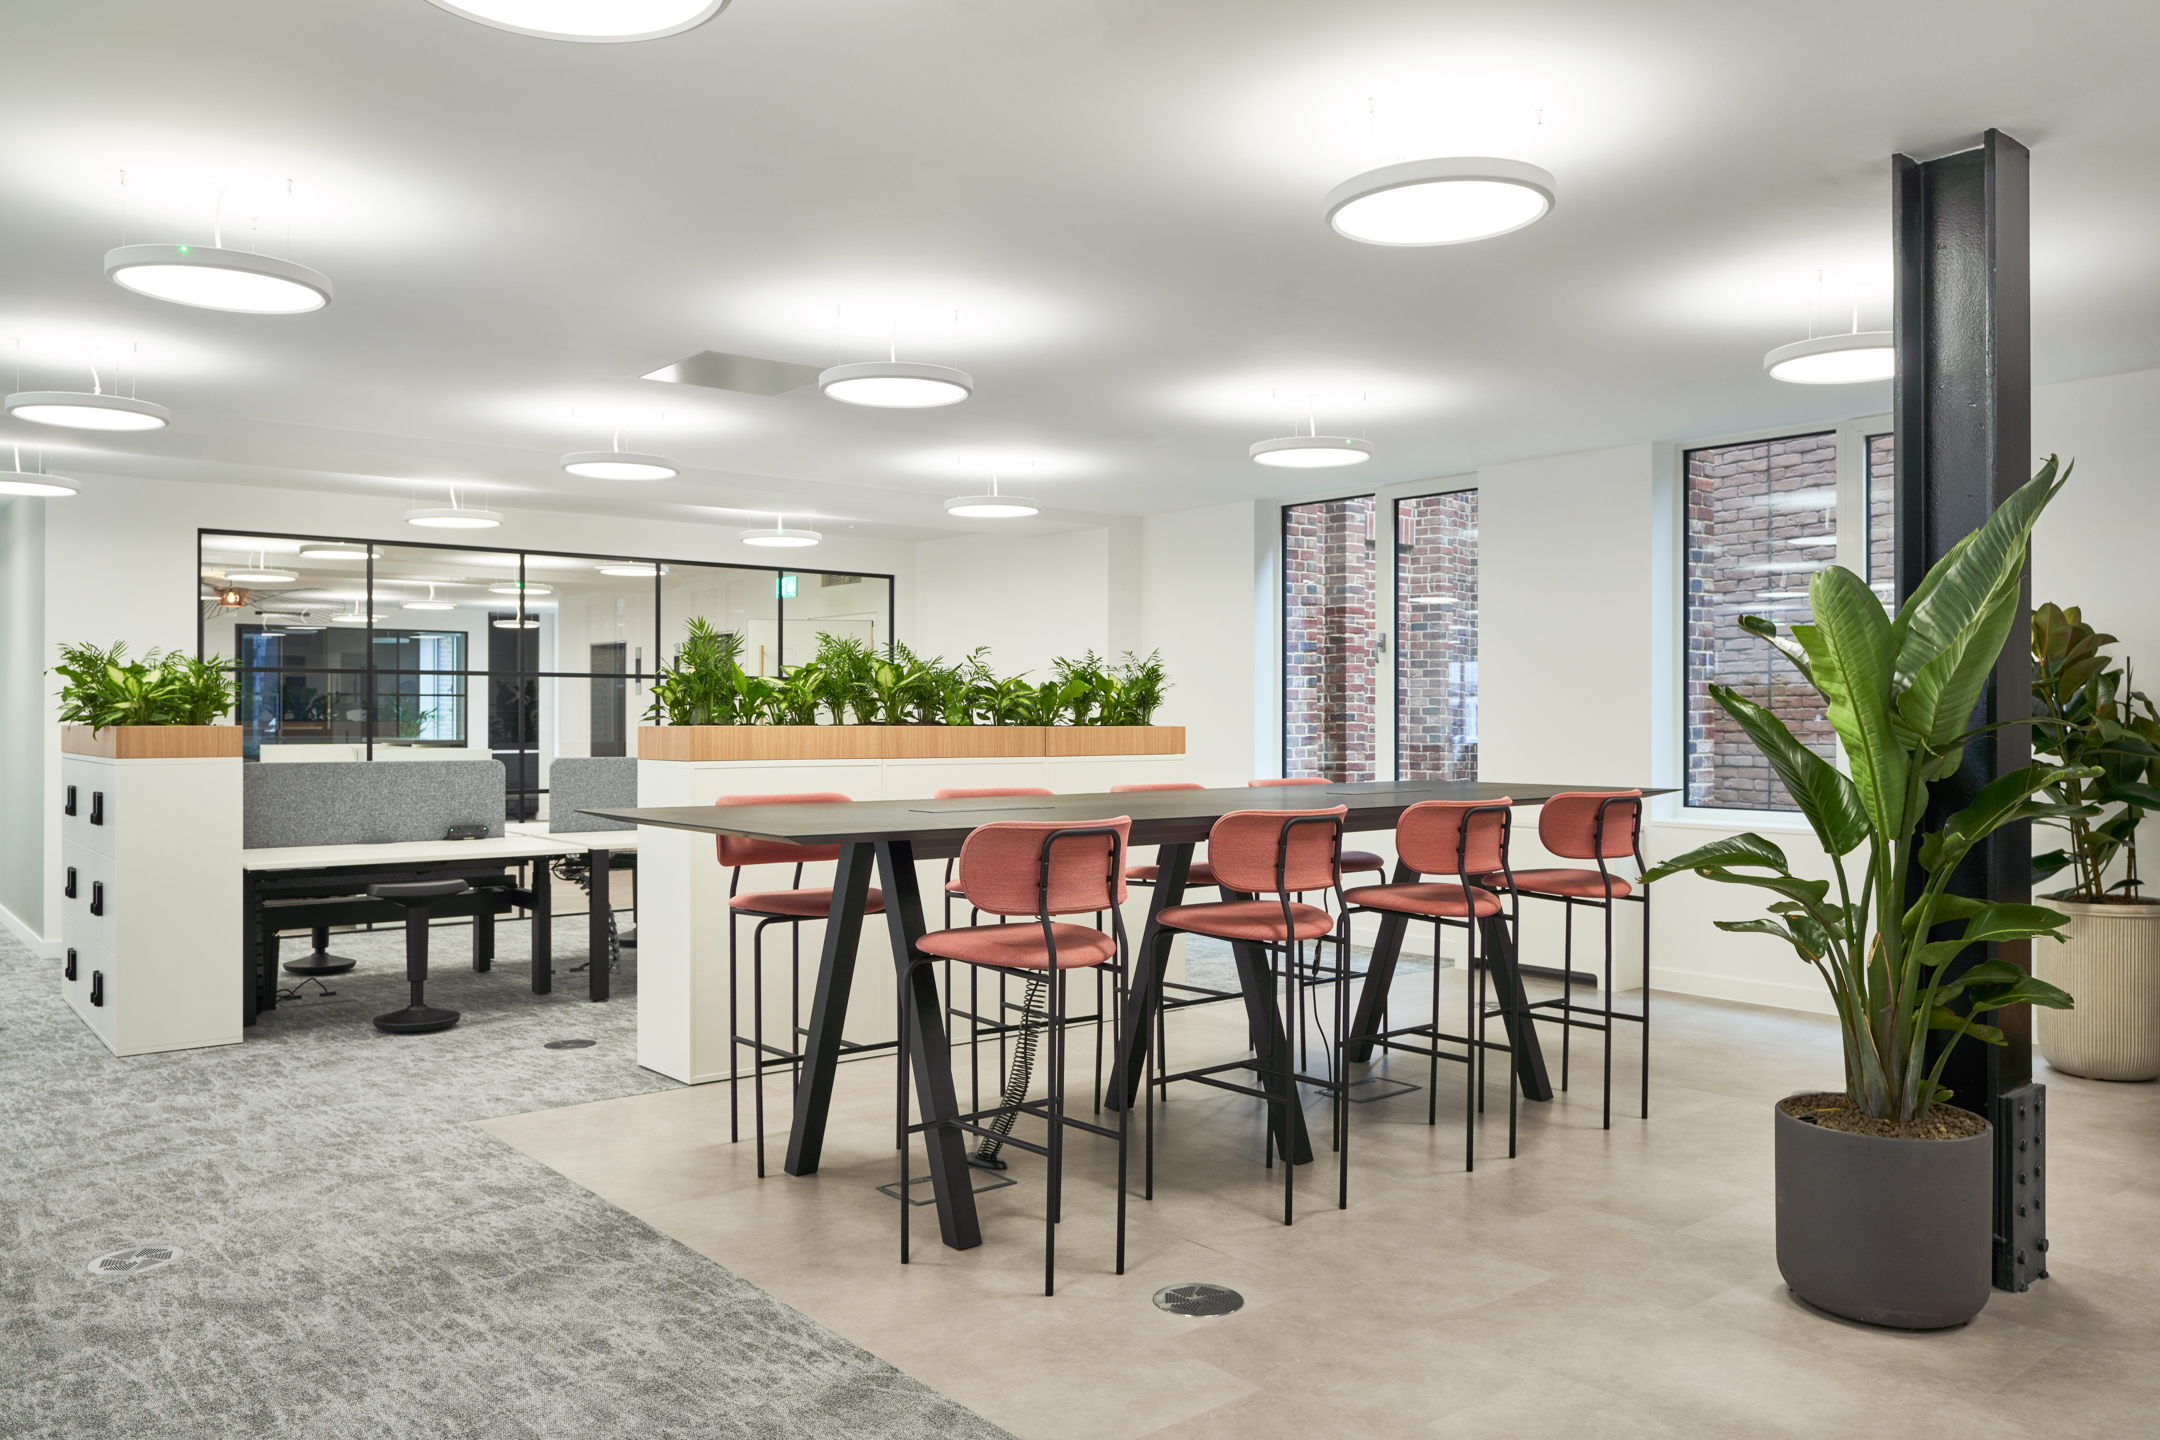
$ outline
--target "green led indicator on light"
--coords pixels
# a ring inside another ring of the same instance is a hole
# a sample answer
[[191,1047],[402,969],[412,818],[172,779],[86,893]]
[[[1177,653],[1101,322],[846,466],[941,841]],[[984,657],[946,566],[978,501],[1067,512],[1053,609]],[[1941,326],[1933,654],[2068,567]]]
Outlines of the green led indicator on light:
[[181,245],[177,247],[178,253],[183,254],[191,253],[191,247],[187,245]]

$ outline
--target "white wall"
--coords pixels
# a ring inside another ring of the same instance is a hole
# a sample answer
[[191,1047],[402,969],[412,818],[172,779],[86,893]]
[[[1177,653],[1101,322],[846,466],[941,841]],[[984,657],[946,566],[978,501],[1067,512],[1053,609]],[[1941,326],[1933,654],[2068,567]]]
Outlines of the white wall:
[[1186,727],[1187,779],[1210,786],[1238,786],[1254,776],[1276,773],[1272,759],[1257,758],[1255,714],[1277,690],[1273,670],[1256,677],[1255,646],[1250,642],[1256,619],[1266,624],[1272,615],[1255,593],[1254,502],[1245,502],[1147,517],[1142,523],[1139,550],[1139,653],[1160,650],[1172,686],[1157,722]]
[[[1050,677],[1053,658],[1080,655],[1089,650],[1115,656],[1112,629],[1112,532],[1107,529],[1083,529],[1047,535],[1013,536],[985,533],[924,542],[915,545],[914,580],[915,649],[923,655],[941,655],[950,662],[982,645],[990,646],[989,662],[1002,677],[1025,672],[1037,683]],[[899,602],[905,614],[909,603],[904,594]]]

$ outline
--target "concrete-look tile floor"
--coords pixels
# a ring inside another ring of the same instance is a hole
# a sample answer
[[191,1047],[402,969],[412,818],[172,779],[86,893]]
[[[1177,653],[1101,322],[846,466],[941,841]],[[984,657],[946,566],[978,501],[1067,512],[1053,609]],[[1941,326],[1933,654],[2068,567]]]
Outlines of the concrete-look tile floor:
[[[2142,1436],[2160,1432],[2160,1228],[2160,1087],[2089,1083],[2041,1069],[2051,1095],[2053,1276],[2023,1296],[1997,1292],[1973,1324],[1935,1335],[1875,1331],[1814,1314],[1786,1293],[1774,1263],[1770,1106],[1783,1093],[1835,1084],[1840,1069],[1831,1022],[1803,1015],[1658,995],[1649,1121],[1634,1114],[1635,1038],[1621,1037],[1612,1131],[1600,1130],[1596,1051],[1577,1048],[1573,1090],[1551,1105],[1524,1105],[1519,1158],[1507,1160],[1505,1094],[1494,1084],[1474,1174],[1462,1168],[1463,1072],[1442,1067],[1438,1127],[1428,1128],[1425,1090],[1353,1107],[1350,1209],[1333,1208],[1334,1157],[1300,1168],[1297,1224],[1281,1225],[1281,1171],[1263,1169],[1257,1102],[1188,1085],[1157,1111],[1156,1198],[1141,1201],[1136,1135],[1126,1275],[1111,1273],[1114,1147],[1082,1135],[1070,1141],[1057,1296],[1042,1296],[1042,1164],[1008,1149],[1017,1185],[980,1196],[985,1244],[963,1254],[939,1245],[933,1209],[916,1208],[914,1264],[898,1265],[896,1204],[874,1188],[896,1178],[890,1060],[843,1065],[821,1173],[784,1176],[785,1084],[768,1087],[769,1179],[757,1179],[750,1136],[731,1146],[726,1085],[667,1091],[486,1122],[493,1133],[1026,1440],[1305,1436],[1596,1437],[2030,1434],[2051,1437]],[[1219,1005],[1172,1019],[1175,1062],[1234,1057],[1245,1043],[1242,1013]],[[1245,1295],[1245,1309],[1223,1318],[1182,1318],[1150,1303],[1158,1288],[1192,1280],[1227,1285]],[[1089,1068],[1075,1039],[1073,1092],[1085,1091]],[[1392,1074],[1424,1084],[1424,1066],[1396,1059]],[[1328,1111],[1307,1112],[1324,1147]]]

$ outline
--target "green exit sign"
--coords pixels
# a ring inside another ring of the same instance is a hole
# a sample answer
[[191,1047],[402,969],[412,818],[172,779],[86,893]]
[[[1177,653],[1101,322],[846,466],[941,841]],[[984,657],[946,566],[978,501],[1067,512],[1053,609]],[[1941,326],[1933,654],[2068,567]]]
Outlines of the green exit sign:
[[797,594],[797,587],[798,577],[792,574],[776,576],[775,584],[775,593],[777,598],[795,598]]

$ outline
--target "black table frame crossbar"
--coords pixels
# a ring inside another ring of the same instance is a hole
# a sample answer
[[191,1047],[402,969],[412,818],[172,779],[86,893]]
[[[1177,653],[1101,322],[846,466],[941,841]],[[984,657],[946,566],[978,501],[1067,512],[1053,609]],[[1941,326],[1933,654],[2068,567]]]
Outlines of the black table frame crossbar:
[[[959,1250],[982,1243],[963,1142],[943,1003],[932,967],[920,963],[916,943],[927,931],[917,862],[956,856],[969,833],[1007,807],[978,802],[912,800],[823,804],[592,809],[583,813],[640,826],[839,847],[785,1169],[798,1177],[819,1169],[872,872],[877,872],[896,973],[906,984],[898,1003],[912,1009],[907,1060],[924,1124],[942,1241]],[[1512,801],[1525,807],[1569,791],[1612,792],[1622,787],[1414,780],[1303,787],[1110,793],[1040,797],[1028,818],[1078,824],[1130,816],[1130,846],[1158,845],[1161,864],[1146,927],[1134,945],[1108,1102],[1117,1109],[1136,1105],[1148,1071],[1154,1006],[1133,1001],[1160,995],[1170,936],[1159,925],[1160,912],[1182,902],[1194,848],[1222,815],[1239,810],[1309,810],[1316,804],[1345,804],[1345,831],[1388,830],[1407,807],[1427,800]],[[1523,1099],[1550,1101],[1552,1094],[1507,927],[1486,920],[1480,947],[1493,970],[1511,1057]],[[1382,916],[1351,1039],[1378,1031],[1408,917]],[[1288,1044],[1275,1004],[1271,966],[1265,998],[1241,961],[1248,1006],[1271,1020],[1277,1043]],[[1370,1042],[1345,1047],[1352,1064],[1370,1058]]]

